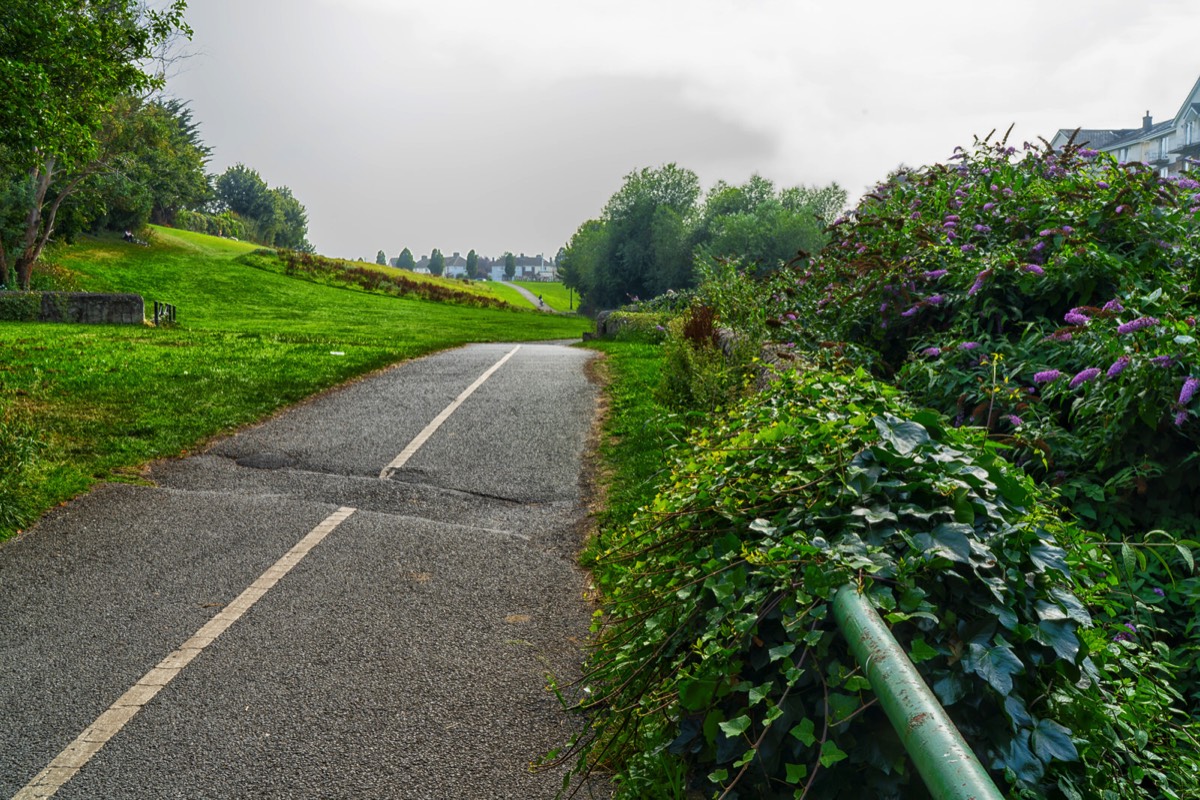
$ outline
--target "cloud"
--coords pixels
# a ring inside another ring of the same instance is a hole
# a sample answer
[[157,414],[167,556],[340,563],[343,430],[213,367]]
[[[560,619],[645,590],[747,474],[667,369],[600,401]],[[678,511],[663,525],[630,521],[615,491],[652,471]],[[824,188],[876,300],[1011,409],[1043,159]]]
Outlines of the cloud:
[[[1136,126],[1147,107],[1160,119],[1172,114],[1200,71],[1191,36],[1196,15],[1186,0],[1165,0],[1137,9],[1113,0],[1072,5],[1023,0],[989,6],[944,0],[819,2],[788,0],[576,0],[567,3],[542,0],[291,0],[208,0],[189,9],[200,49],[211,52],[201,71],[182,85],[217,152],[219,168],[238,160],[259,168],[270,183],[288,183],[309,208],[314,244],[336,253],[369,255],[387,242],[423,249],[553,249],[600,209],[627,172],[672,161],[696,171],[707,186],[718,179],[741,182],[754,170],[782,184],[838,182],[856,194],[902,163],[917,166],[946,158],[955,146],[1015,122],[1017,142],[1071,126]],[[538,188],[508,200],[512,185]]]

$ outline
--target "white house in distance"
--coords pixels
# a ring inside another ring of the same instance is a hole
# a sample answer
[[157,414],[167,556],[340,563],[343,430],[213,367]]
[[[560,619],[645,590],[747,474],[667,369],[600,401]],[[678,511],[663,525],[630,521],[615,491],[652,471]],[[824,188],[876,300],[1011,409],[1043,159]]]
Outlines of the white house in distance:
[[1074,141],[1095,150],[1111,153],[1121,162],[1140,161],[1158,168],[1161,177],[1178,176],[1186,163],[1200,167],[1200,79],[1198,79],[1172,119],[1155,124],[1148,111],[1143,118],[1141,127],[1128,129],[1080,129],[1077,134],[1074,129],[1060,129],[1050,143],[1054,149],[1062,149],[1075,133]]

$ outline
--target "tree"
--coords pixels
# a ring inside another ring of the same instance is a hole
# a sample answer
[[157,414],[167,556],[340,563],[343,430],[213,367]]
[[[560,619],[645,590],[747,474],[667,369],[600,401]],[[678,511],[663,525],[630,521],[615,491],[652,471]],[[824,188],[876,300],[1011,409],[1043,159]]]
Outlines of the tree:
[[435,248],[431,253],[429,267],[430,271],[433,275],[442,276],[445,266],[445,260],[441,251]]
[[96,168],[95,163],[101,152],[100,135],[114,103],[123,96],[138,94],[163,85],[163,76],[147,74],[141,67],[177,35],[191,36],[183,18],[185,0],[176,0],[159,12],[136,0],[7,0],[0,30],[0,85],[4,101],[0,103],[0,185],[6,186],[5,205],[19,204],[25,211],[21,226],[0,225],[0,284],[7,285],[14,274],[18,288],[27,289],[33,266],[54,232],[55,218],[64,202]]
[[397,258],[397,268],[413,271],[415,265],[415,261],[412,253],[409,248],[405,247]]
[[388,261],[386,254],[382,249],[377,252],[376,262],[378,265],[382,265],[386,266]]
[[312,250],[307,240],[307,211],[286,185],[272,190],[256,171],[238,162],[215,180],[215,193],[218,204],[236,214],[249,224],[253,240],[265,245],[304,251]]
[[255,239],[265,244],[273,243],[275,229],[280,220],[276,219],[277,206],[269,188],[257,171],[239,163],[228,169],[215,180],[215,191],[217,200],[220,205],[255,225]]
[[506,252],[504,259],[504,275],[507,280],[511,280],[515,277],[516,271],[516,263],[514,255],[510,252]]
[[594,305],[595,289],[603,275],[604,269],[603,265],[608,249],[608,232],[604,222],[600,220],[588,220],[582,224],[562,250],[557,260],[559,277],[567,287],[580,293],[581,299],[581,306],[586,302]]
[[466,269],[468,278],[472,280],[478,279],[478,256],[475,250],[471,249],[466,258]]
[[273,240],[269,243],[278,247],[312,253],[313,247],[307,240],[307,211],[286,185],[271,190],[275,207],[274,219],[276,226]]
[[691,271],[689,237],[684,234],[691,225],[700,191],[696,174],[671,163],[657,169],[646,168],[626,175],[623,186],[610,199],[603,212],[602,219],[607,232],[607,252],[596,268],[588,299],[597,305],[615,305],[628,299],[691,284]]

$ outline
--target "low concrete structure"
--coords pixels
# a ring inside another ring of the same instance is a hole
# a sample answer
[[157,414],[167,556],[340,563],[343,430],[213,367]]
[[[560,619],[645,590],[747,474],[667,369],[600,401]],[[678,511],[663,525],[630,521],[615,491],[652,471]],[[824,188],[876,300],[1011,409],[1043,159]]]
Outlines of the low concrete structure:
[[13,321],[33,321],[102,324],[121,324],[140,325],[144,323],[144,299],[138,294],[114,294],[71,292],[20,292],[2,291],[0,295],[0,320]]

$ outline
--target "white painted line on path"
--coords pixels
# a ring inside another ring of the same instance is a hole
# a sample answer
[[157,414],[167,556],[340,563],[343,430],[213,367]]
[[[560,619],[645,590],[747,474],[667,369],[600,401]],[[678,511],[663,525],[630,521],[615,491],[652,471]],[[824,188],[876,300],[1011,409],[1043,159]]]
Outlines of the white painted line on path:
[[51,797],[63,786],[164,687],[194,658],[243,615],[270,589],[306,556],[308,552],[355,512],[355,508],[341,507],[311,531],[245,590],[177,649],[161,661],[104,712],[23,788],[14,795],[13,800],[32,800]]
[[432,435],[462,404],[466,399],[498,370],[520,349],[522,345],[517,345],[487,370],[468,387],[412,440],[393,461],[381,470],[379,477],[385,480],[407,463]]

